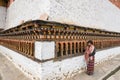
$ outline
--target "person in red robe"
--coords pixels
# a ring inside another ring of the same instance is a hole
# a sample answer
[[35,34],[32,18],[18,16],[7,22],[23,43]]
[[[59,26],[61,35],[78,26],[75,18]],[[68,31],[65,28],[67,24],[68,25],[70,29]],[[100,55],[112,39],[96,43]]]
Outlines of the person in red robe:
[[95,48],[93,44],[93,42],[94,41],[90,40],[87,42],[87,46],[84,53],[85,55],[85,59],[87,66],[87,73],[88,75],[92,75],[94,72],[94,58],[95,52]]

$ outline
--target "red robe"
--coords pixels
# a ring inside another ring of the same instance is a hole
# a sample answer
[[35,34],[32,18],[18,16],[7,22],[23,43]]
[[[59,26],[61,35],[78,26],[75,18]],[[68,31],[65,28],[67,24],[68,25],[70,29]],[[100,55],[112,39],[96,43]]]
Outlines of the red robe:
[[89,46],[91,47],[87,46],[84,54],[85,54],[85,59],[87,64],[89,59],[90,58],[92,59],[92,57],[93,56],[89,57],[89,53],[90,55],[94,50],[94,46],[93,45]]

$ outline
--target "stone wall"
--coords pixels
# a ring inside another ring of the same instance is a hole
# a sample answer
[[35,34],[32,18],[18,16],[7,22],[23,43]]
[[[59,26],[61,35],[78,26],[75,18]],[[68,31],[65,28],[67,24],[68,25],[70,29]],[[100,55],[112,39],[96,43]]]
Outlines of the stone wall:
[[118,8],[108,0],[82,0],[84,1],[78,0],[70,0],[72,1],[66,0],[15,0],[10,6],[8,9],[7,20],[7,25],[6,29],[17,25],[23,23],[24,21],[40,19],[46,20],[55,21],[66,23],[74,24],[88,27],[92,27],[104,29],[115,31],[120,31],[119,24],[120,26],[120,12],[119,8]]
[[5,27],[5,23],[6,13],[6,8],[1,6],[0,7],[0,28],[4,28]]

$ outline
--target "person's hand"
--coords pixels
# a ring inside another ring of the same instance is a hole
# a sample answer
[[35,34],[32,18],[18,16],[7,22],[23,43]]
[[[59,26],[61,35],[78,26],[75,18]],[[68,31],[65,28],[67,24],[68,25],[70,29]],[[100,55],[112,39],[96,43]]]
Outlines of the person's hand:
[[91,60],[94,58],[91,56],[90,59]]

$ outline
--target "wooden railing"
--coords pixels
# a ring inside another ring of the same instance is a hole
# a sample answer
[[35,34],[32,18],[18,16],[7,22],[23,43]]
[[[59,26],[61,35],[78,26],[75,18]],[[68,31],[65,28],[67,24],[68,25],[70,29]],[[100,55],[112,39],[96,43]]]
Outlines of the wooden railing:
[[64,24],[55,22],[50,22],[38,20],[34,20],[36,21],[30,21],[10,29],[6,30],[0,32],[0,44],[16,51],[20,52],[20,53],[29,57],[34,58],[34,42],[37,41],[55,41],[55,58],[59,58],[73,56],[82,55],[83,53],[83,49],[85,48],[87,40],[93,40],[94,42],[95,47],[98,49],[102,49],[116,46],[120,46],[120,33],[116,32],[107,31],[93,28],[89,28],[80,26]]

